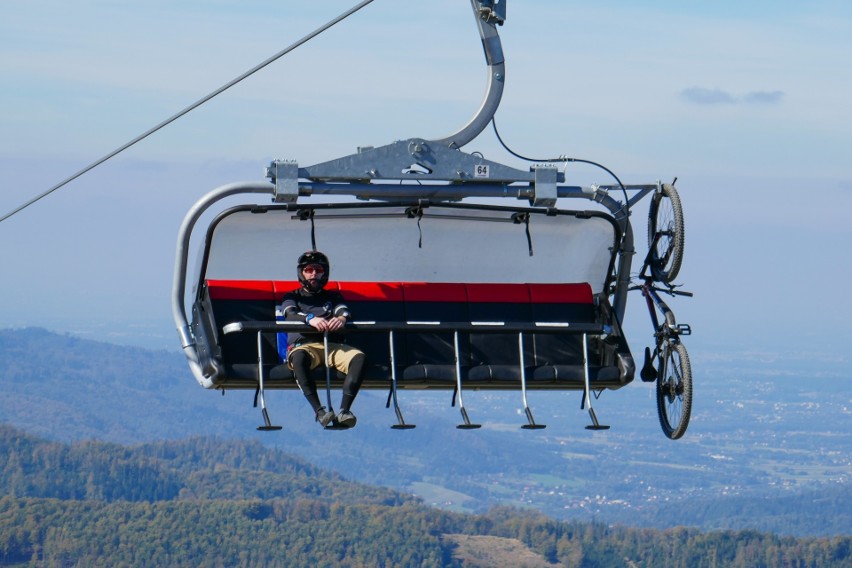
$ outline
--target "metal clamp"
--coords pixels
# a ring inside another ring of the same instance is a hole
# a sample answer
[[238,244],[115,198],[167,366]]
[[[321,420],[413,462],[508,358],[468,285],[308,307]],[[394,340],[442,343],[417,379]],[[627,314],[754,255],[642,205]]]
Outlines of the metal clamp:
[[537,164],[530,169],[534,172],[534,184],[533,195],[531,202],[533,206],[542,207],[555,207],[557,199],[557,187],[558,169],[552,164]]
[[267,176],[274,182],[274,202],[279,203],[287,202],[292,203],[297,201],[299,194],[298,180],[299,174],[299,170],[297,162],[293,161],[288,161],[274,160],[267,170]]

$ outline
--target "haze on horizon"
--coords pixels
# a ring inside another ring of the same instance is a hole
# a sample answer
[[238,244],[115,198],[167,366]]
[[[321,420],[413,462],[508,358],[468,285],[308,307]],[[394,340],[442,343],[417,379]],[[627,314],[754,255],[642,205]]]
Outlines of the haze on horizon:
[[[852,234],[845,212],[852,206],[852,112],[848,104],[852,6],[839,1],[688,4],[669,2],[518,2],[509,2],[507,23],[500,30],[507,62],[507,88],[496,117],[505,141],[515,150],[531,156],[568,154],[601,162],[631,183],[677,178],[686,213],[686,254],[680,279],[696,296],[673,303],[680,321],[692,324],[691,352],[737,349],[831,353],[846,358],[852,305],[842,291],[852,275],[846,244]],[[416,5],[378,0],[361,12],[175,123],[0,225],[0,265],[5,276],[0,306],[6,326],[40,326],[109,340],[161,344],[174,339],[169,302],[176,231],[187,209],[204,193],[225,182],[263,179],[263,167],[274,157],[310,164],[354,153],[357,146],[385,144],[400,138],[445,136],[470,119],[484,91],[484,65],[468,2],[439,1]],[[193,102],[350,7],[354,1],[219,2],[31,3],[15,0],[0,4],[0,162],[3,174],[0,214],[8,211]],[[510,165],[527,167],[501,150],[490,129],[464,149]],[[635,298],[626,322],[634,351],[645,343],[650,327]],[[567,172],[572,184],[608,183],[603,171],[572,165]],[[638,247],[644,246],[645,203],[633,213]]]

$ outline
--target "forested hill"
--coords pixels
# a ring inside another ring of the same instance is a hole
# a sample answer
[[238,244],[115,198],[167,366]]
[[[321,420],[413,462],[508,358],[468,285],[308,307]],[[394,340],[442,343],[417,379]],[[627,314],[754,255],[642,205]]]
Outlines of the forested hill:
[[354,483],[254,442],[226,442],[210,437],[129,447],[99,442],[82,442],[69,445],[45,441],[7,426],[0,426],[0,452],[5,456],[0,483],[0,564],[27,566],[55,565],[204,566],[442,566],[728,566],[787,565],[816,567],[847,566],[852,562],[852,536],[827,539],[782,538],[755,532],[703,532],[681,528],[659,531],[609,527],[600,523],[556,522],[538,514],[498,507],[483,515],[456,514],[432,509],[403,494]]
[[[847,425],[852,386],[844,369],[827,377],[785,366],[781,376],[763,377],[767,370],[763,361],[695,366],[708,374],[696,377],[696,401],[689,435],[673,444],[659,433],[652,387],[639,381],[615,393],[606,393],[595,406],[613,429],[595,434],[584,429],[588,414],[579,408],[579,393],[530,393],[537,418],[547,430],[521,430],[520,393],[472,392],[467,403],[485,427],[478,430],[456,430],[457,409],[450,407],[451,392],[406,391],[401,394],[407,420],[418,428],[404,431],[387,428],[395,419],[384,391],[363,391],[357,400],[358,426],[354,431],[322,432],[298,391],[273,391],[266,396],[272,418],[284,431],[259,434],[260,410],[252,407],[253,391],[229,391],[226,396],[200,388],[192,378],[181,353],[114,345],[34,328],[0,330],[0,421],[49,440],[70,443],[94,439],[122,446],[95,445],[104,456],[114,451],[119,458],[135,447],[126,467],[131,480],[155,478],[160,485],[133,486],[140,500],[172,499],[170,491],[203,491],[214,475],[197,473],[198,481],[181,485],[169,480],[177,467],[153,454],[146,463],[133,461],[148,444],[214,434],[224,439],[254,439],[327,470],[333,470],[352,480],[420,495],[426,502],[455,511],[482,514],[498,504],[533,508],[555,519],[594,520],[663,529],[684,525],[705,529],[750,529],[790,536],[849,535],[852,521],[851,446]],[[132,498],[121,478],[86,465],[87,476],[48,489],[63,497],[86,498],[90,489],[103,492],[98,498]],[[268,482],[281,487],[265,470],[248,484],[257,492]],[[79,458],[79,446],[69,446],[59,463]],[[748,377],[748,398],[741,401],[744,377]],[[250,469],[233,475],[242,480],[254,475]],[[232,473],[220,465],[214,473],[223,477]],[[97,474],[104,483],[85,484]],[[218,441],[219,448],[240,446]]]
[[0,486],[3,495],[70,500],[129,501],[161,501],[179,499],[267,499],[308,497],[331,502],[343,501],[387,505],[399,505],[416,499],[391,490],[344,481],[338,474],[322,470],[300,459],[277,450],[266,448],[256,441],[229,441],[213,438],[194,438],[181,441],[151,443],[130,447],[101,442],[82,442],[69,445],[42,440],[5,425],[0,425],[0,454],[7,458],[0,474]]

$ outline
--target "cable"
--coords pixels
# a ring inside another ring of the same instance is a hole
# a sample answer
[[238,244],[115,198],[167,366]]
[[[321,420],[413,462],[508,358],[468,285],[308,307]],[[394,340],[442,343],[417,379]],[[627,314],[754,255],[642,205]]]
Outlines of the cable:
[[[495,119],[493,115],[491,120],[494,132],[499,142],[508,153],[522,160],[532,162],[576,162],[589,164],[601,168],[612,176],[618,184],[622,191],[625,200],[624,204],[620,210],[624,210],[624,217],[625,229],[622,233],[621,240],[622,246],[627,236],[628,232],[632,233],[630,217],[630,204],[626,188],[616,174],[601,164],[588,160],[568,157],[564,155],[554,159],[542,160],[535,160],[521,155],[511,150],[505,143],[501,137],[497,128]],[[628,281],[631,279],[628,274]]]
[[89,165],[8,213],[0,218],[0,222],[4,221],[57,190],[144,139],[198,107],[292,51],[361,9],[374,1],[372,0],[365,0],[297,41],[253,68],[227,83],[184,109]]
[[597,167],[605,171],[612,176],[622,190],[625,200],[625,206],[629,211],[629,200],[626,188],[616,174],[606,167],[596,162],[588,160],[570,157],[563,155],[556,158],[544,159],[534,159],[523,156],[515,152],[508,147],[503,140],[500,135],[496,125],[496,121],[492,116],[492,124],[494,132],[498,140],[505,150],[512,155],[522,160],[532,162],[573,162],[589,164]]

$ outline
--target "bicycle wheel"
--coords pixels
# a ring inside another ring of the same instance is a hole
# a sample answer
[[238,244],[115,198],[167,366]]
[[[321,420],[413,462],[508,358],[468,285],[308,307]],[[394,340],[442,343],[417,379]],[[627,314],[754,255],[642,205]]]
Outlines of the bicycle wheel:
[[691,367],[687,351],[684,345],[679,342],[670,342],[662,354],[658,373],[656,393],[659,420],[663,431],[669,439],[678,439],[684,435],[690,419],[692,400],[692,378]]
[[681,202],[679,195],[673,185],[663,183],[661,191],[655,193],[649,208],[648,231],[648,242],[650,248],[658,231],[660,235],[651,252],[651,260],[650,269],[655,280],[667,283],[671,283],[677,276],[681,267],[685,240],[683,213]]

